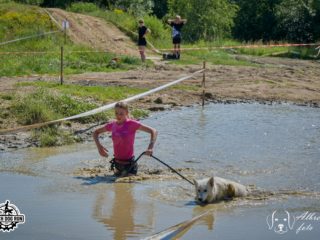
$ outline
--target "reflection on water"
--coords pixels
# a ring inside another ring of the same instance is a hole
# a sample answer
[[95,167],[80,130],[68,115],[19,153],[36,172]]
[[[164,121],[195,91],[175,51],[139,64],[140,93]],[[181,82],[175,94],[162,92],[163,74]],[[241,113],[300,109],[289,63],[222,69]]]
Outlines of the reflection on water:
[[[121,240],[130,237],[137,236],[142,233],[150,231],[154,222],[153,209],[152,203],[148,203],[143,205],[143,210],[140,206],[140,210],[138,205],[142,206],[134,199],[133,192],[133,184],[117,183],[112,186],[113,188],[112,195],[105,192],[98,192],[96,198],[95,203],[93,209],[93,217],[103,224],[109,229],[114,232],[113,239]],[[140,214],[147,214],[140,218],[134,217]]]

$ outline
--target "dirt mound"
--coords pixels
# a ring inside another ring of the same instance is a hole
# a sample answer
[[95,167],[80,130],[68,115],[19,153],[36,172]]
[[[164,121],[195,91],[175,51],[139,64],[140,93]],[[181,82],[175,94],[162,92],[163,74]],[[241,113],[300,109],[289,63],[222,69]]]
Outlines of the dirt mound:
[[75,13],[69,12],[59,9],[50,8],[48,11],[57,22],[62,26],[63,20],[68,20],[70,28],[69,28],[67,33],[71,40],[75,43],[86,45],[96,49],[113,52],[113,53],[122,54],[133,56],[139,56],[138,52],[137,47],[133,41],[116,27],[112,24],[105,21],[101,19],[86,15]]

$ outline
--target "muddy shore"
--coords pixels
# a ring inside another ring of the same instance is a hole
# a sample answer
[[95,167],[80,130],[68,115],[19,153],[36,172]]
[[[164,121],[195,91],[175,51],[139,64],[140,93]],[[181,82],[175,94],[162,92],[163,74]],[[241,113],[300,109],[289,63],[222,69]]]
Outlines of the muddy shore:
[[[319,61],[311,61],[279,58],[263,57],[235,56],[244,58],[256,66],[232,66],[208,65],[206,73],[205,92],[206,103],[220,103],[225,104],[242,103],[252,103],[256,102],[264,104],[290,103],[310,107],[320,107],[320,65]],[[125,72],[101,73],[90,73],[66,76],[66,82],[88,86],[126,86],[150,89],[157,87],[201,69],[200,65],[181,66],[159,61],[154,67],[143,67]],[[132,103],[133,107],[146,109],[152,112],[175,109],[185,106],[192,106],[201,104],[202,89],[201,84],[203,74],[198,75],[177,85],[159,92]],[[31,132],[22,132],[14,134],[0,135],[0,151],[30,147],[36,147],[40,144],[31,138]],[[13,93],[19,90],[14,87],[17,82],[34,81],[57,81],[58,77],[45,75],[41,76],[36,75],[27,77],[5,78],[0,78],[0,93]],[[74,123],[70,125],[60,125],[74,134],[79,141],[91,141],[92,132],[95,124],[82,124]],[[2,124],[3,129],[14,126],[12,123]]]

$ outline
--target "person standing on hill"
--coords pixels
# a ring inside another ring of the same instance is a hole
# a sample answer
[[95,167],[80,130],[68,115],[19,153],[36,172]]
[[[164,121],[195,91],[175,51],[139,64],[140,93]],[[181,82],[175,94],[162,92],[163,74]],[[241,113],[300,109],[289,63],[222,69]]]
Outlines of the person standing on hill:
[[142,19],[139,20],[138,35],[138,45],[139,51],[141,58],[142,62],[144,62],[146,58],[145,53],[145,48],[147,44],[146,37],[147,34],[152,32],[144,25],[144,20]]
[[174,53],[179,60],[180,58],[180,52],[181,34],[181,30],[184,25],[187,21],[187,19],[180,19],[182,18],[178,15],[177,15],[174,20],[170,19],[169,18],[168,23],[172,28],[172,40],[174,47]]

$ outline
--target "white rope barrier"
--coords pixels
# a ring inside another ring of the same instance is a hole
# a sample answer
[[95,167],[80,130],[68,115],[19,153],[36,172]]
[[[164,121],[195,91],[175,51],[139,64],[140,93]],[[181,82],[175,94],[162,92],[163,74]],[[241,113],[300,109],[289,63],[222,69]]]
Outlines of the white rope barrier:
[[176,239],[180,235],[184,233],[190,229],[193,225],[195,223],[200,219],[209,214],[210,212],[212,215],[213,210],[209,210],[191,219],[178,224],[171,227],[153,235],[149,237],[144,238],[141,240],[150,240],[169,239]]
[[61,29],[62,32],[64,30],[61,24],[59,24],[59,23],[52,15],[47,9],[43,8],[42,7],[43,10],[50,18],[57,26],[57,27]]
[[52,34],[60,32],[61,31],[50,31],[52,32],[47,32],[40,34],[32,35],[25,37],[20,38],[8,41],[0,43],[0,47],[2,45],[10,44],[9,43],[17,42],[19,41],[28,39],[38,37]]
[[[83,113],[68,117],[56,120],[30,125],[10,129],[0,130],[0,135],[11,133],[19,132],[33,129],[38,128],[49,125],[62,122],[64,121],[73,120],[97,114],[113,108],[114,108],[117,102],[113,102],[115,103],[108,104],[103,106]],[[162,90],[171,86],[179,83],[183,81],[191,78],[197,74],[202,73],[206,69],[202,69],[195,72],[190,75],[180,78],[172,82],[168,83],[156,88],[152,89],[148,91],[125,99],[120,101],[122,101],[128,103],[154,93]]]

